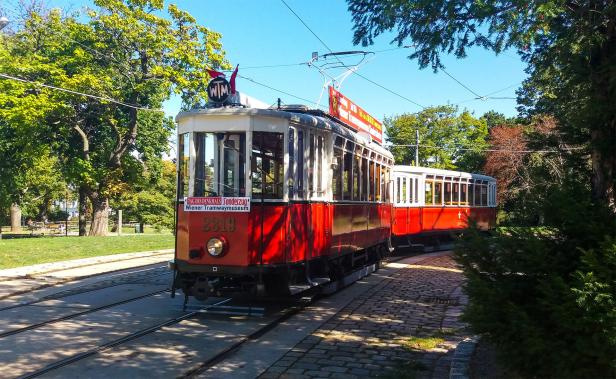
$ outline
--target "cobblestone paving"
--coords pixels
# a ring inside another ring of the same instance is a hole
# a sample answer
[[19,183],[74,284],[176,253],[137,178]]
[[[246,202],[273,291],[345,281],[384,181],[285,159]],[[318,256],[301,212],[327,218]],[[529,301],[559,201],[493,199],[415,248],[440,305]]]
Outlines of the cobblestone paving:
[[[413,372],[411,377],[424,378],[448,378],[453,350],[458,342],[466,337],[464,325],[457,319],[467,301],[461,290],[462,275],[449,255],[426,259],[399,271],[354,300],[311,335],[304,339],[260,376],[260,378],[323,378],[402,377],[404,373]],[[435,348],[428,350],[419,350],[408,347],[407,341],[412,337],[441,337],[444,341]]]

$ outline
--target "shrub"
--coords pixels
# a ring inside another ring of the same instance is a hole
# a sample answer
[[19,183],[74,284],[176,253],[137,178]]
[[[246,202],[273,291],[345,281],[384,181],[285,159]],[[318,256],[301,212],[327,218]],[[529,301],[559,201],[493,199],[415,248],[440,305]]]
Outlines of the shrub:
[[495,344],[504,358],[503,362],[521,374],[531,377],[583,378],[616,377],[616,224],[613,213],[577,198],[574,190],[554,190],[545,203],[545,214],[549,216],[548,228],[503,228],[487,236],[472,227],[461,237],[456,248],[456,259],[463,267],[467,280],[465,288],[470,301],[463,318],[470,323],[473,329]]

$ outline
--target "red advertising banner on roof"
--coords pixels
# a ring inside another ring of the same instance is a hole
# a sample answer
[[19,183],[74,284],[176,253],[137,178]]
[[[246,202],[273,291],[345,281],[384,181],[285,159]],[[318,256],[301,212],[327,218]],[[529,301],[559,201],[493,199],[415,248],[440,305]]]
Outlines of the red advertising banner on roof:
[[329,114],[338,119],[356,131],[362,131],[367,133],[371,136],[373,140],[380,144],[382,143],[382,126],[381,122],[377,120],[331,86],[329,88]]

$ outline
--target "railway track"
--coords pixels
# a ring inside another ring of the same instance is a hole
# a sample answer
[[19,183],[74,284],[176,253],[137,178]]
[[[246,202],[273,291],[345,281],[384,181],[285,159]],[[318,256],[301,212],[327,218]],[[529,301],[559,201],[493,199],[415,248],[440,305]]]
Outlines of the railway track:
[[[85,367],[91,367],[97,360],[89,360],[84,364],[76,364],[98,354],[115,352],[119,348],[128,352],[133,351],[141,344],[147,346],[158,339],[164,339],[173,333],[169,330],[162,332],[158,337],[142,340],[138,343],[128,343],[155,333],[165,328],[196,317],[201,314],[206,314],[215,307],[234,301],[230,298],[225,298],[212,304],[206,305],[201,309],[183,312],[178,316],[171,318],[166,318],[159,322],[144,327],[135,331],[127,330],[125,335],[105,342],[101,341],[94,347],[84,346],[76,350],[70,356],[54,361],[31,372],[23,372],[19,378],[35,378],[49,374],[53,376],[63,376],[67,373],[78,372]],[[173,376],[185,378],[192,378],[225,361],[249,342],[257,341],[269,331],[277,327],[286,320],[299,313],[306,307],[313,304],[314,297],[295,303],[291,303],[271,314],[262,322],[253,322],[249,329],[245,328],[243,332],[237,331],[233,328],[229,329],[232,336],[225,338],[225,343],[208,351],[197,361],[188,366],[188,370],[183,372],[180,370]],[[60,317],[11,331],[0,333],[0,339],[46,326],[51,324],[73,319],[88,314],[157,295],[169,291],[165,289],[158,291]],[[215,320],[219,323],[226,322],[213,314],[214,318],[197,318],[198,322],[207,330],[212,326],[208,320]],[[396,262],[408,256],[395,256],[386,258],[387,263]]]
[[[71,356],[48,365],[43,368],[21,376],[18,378],[23,379],[36,378],[49,372],[71,364],[100,353],[115,347],[155,332],[165,327],[173,325],[190,318],[202,312],[202,310],[188,312],[172,319],[167,320],[146,328],[137,331],[122,337],[100,345],[96,347]],[[232,300],[229,298],[204,307],[213,307],[227,303]]]
[[[140,268],[136,269],[127,269],[131,271],[119,273],[111,273],[110,277],[98,283],[89,283],[74,287],[73,288],[27,301],[23,301],[12,305],[0,308],[0,312],[21,307],[33,305],[50,300],[61,299],[61,298],[78,294],[94,291],[113,286],[125,284],[129,284],[132,282],[129,281],[125,283],[121,282],[116,284],[108,283],[115,280],[111,278],[122,276],[129,276],[149,271],[165,269],[165,272],[153,276],[161,276],[167,274],[165,265],[157,265],[159,266],[144,269]],[[38,288],[30,291],[35,291],[43,288]],[[18,294],[10,295],[12,296],[17,296]],[[105,274],[100,274],[103,275],[110,276]],[[0,298],[1,301],[4,298]]]
[[115,259],[107,261],[90,263],[74,266],[58,268],[51,270],[38,271],[34,274],[6,277],[8,276],[0,277],[0,283],[4,282],[20,280],[37,280],[42,282],[39,285],[16,291],[4,295],[0,295],[0,300],[9,299],[13,297],[55,286],[68,283],[73,281],[101,275],[106,275],[132,269],[130,268],[120,268],[100,273],[96,273],[89,275],[60,278],[49,277],[53,273],[58,273],[64,271],[70,271],[99,265],[143,259],[165,255],[169,255],[169,252],[162,253],[156,253],[146,256],[131,257],[120,259]]

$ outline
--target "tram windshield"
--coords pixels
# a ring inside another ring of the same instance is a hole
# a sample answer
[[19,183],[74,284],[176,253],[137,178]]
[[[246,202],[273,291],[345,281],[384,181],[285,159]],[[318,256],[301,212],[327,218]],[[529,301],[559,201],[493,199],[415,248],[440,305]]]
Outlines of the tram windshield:
[[194,196],[245,196],[245,133],[219,133],[203,132],[194,134],[194,142],[196,159],[195,166]]

